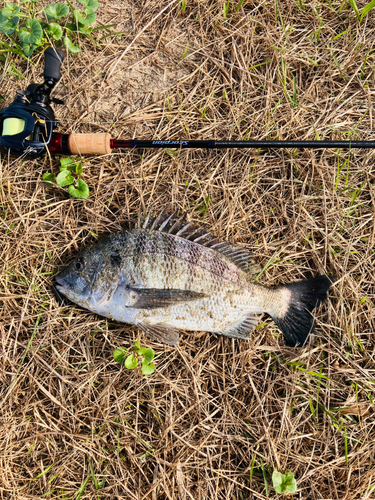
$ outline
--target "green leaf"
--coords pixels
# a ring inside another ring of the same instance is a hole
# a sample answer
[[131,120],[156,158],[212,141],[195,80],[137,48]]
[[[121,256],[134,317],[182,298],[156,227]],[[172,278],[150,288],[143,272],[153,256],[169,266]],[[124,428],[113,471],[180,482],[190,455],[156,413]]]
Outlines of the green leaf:
[[77,0],[88,10],[97,10],[99,6],[100,5],[98,0]]
[[17,25],[19,21],[19,17],[16,16],[10,19],[6,17],[4,17],[0,12],[0,30],[3,34],[8,35],[9,35],[13,34],[16,30]]
[[78,23],[84,26],[86,26],[90,25],[95,22],[96,18],[96,13],[90,10],[88,10],[84,15],[79,9],[75,9],[73,12],[74,18],[76,23]]
[[76,162],[74,159],[70,158],[62,158],[60,161],[60,171],[62,171],[67,170],[71,172],[75,172],[76,168]]
[[288,482],[287,487],[286,485],[286,490],[291,493],[295,493],[297,489],[297,483],[292,472],[288,472],[287,475],[289,475]]
[[64,170],[59,173],[56,178],[56,182],[58,186],[63,187],[67,186],[73,183],[74,181],[74,177],[69,174],[71,173],[67,170]]
[[63,158],[61,159],[60,160],[60,171],[65,170],[66,170],[68,166],[75,165],[76,161],[72,158]]
[[64,42],[64,46],[72,53],[77,53],[81,51],[81,49],[79,46],[75,46],[69,36],[65,36],[63,40]]
[[118,348],[113,352],[113,356],[116,362],[121,363],[123,363],[124,358],[127,353],[127,349],[125,348]]
[[44,175],[43,173],[42,179],[49,187],[53,185],[56,181],[56,179],[53,173],[45,173]]
[[283,494],[286,492],[295,493],[297,489],[297,484],[294,475],[291,471],[286,470],[285,475],[279,472],[275,469],[272,475],[272,480],[273,486],[275,490],[278,494]]
[[77,175],[82,175],[83,171],[83,168],[82,163],[80,160],[76,165],[75,171]]
[[375,6],[375,0],[373,0],[369,2],[363,9],[360,17],[360,21],[362,21],[365,15],[367,15]]
[[358,20],[360,20],[360,13],[357,5],[355,0],[349,0],[349,2],[353,9],[356,15]]
[[86,35],[90,34],[93,30],[93,28],[86,26],[80,23],[75,22],[75,23],[70,24],[65,26],[66,30],[72,33],[80,33]]
[[63,31],[60,25],[56,23],[50,23],[47,30],[48,32],[53,38],[56,41],[61,39],[63,34]]
[[140,348],[140,343],[139,341],[135,341],[134,344],[134,350],[138,351]]
[[126,368],[131,370],[137,367],[138,363],[138,361],[136,357],[132,354],[125,359],[125,366]]
[[89,35],[93,30],[94,29],[80,24],[78,26],[78,30],[75,30],[82,34]]
[[142,364],[142,374],[148,376],[146,375],[151,375],[155,370],[155,365],[153,364]]
[[78,179],[76,188],[75,186],[70,186],[68,189],[68,193],[73,197],[80,199],[84,199],[88,198],[90,193],[89,188],[85,181],[81,180],[83,179]]
[[24,53],[27,57],[30,57],[33,53],[36,47],[36,45],[30,44],[23,44],[22,46]]
[[13,3],[7,2],[4,7],[1,11],[1,13],[3,16],[8,18],[13,16],[19,13],[20,9],[20,8],[17,3]]
[[149,348],[142,348],[138,350],[138,354],[144,358],[142,362],[144,364],[148,364],[153,360],[155,355],[153,350]]
[[56,19],[58,20],[68,15],[70,10],[68,5],[64,3],[56,3],[49,5],[44,9],[44,13],[47,18],[50,19]]
[[176,151],[166,148],[165,147],[164,152],[170,155],[175,155],[176,157],[179,153],[179,151]]
[[39,21],[35,19],[28,19],[25,24],[25,27],[20,28],[18,35],[19,39],[25,44],[29,44],[31,45],[36,43],[40,41],[43,35],[43,31],[41,25]]
[[[93,31],[97,31],[106,30],[116,26],[116,24],[109,24],[111,25],[106,25],[100,26],[93,28]],[[124,34],[119,32],[118,34]]]

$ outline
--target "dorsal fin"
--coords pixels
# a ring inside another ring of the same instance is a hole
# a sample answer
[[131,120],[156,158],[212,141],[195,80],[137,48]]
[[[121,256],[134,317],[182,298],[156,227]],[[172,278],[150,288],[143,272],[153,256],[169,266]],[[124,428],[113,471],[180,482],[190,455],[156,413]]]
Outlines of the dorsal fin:
[[198,244],[212,249],[225,256],[240,268],[251,276],[255,276],[260,272],[261,268],[253,259],[251,254],[245,249],[239,246],[234,245],[227,241],[222,241],[213,235],[205,225],[200,226],[193,222],[187,222],[185,213],[182,217],[178,217],[177,211],[171,215],[163,211],[155,216],[148,214],[143,225],[143,229],[162,232],[175,235]]

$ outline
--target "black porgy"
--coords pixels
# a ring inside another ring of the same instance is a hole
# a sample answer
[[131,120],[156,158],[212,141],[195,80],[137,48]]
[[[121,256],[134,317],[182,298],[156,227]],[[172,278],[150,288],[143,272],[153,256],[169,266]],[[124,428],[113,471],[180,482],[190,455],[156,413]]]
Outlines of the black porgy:
[[260,269],[246,249],[227,242],[221,242],[205,229],[161,213],[158,217],[147,216],[142,228],[115,233],[88,248],[56,276],[57,290],[73,302],[93,312],[118,321],[134,324],[156,340],[173,345],[178,343],[180,330],[205,331],[241,339],[248,339],[256,327],[259,319],[256,315],[268,313],[283,332],[288,346],[302,346],[314,328],[313,309],[327,297],[327,292],[335,279],[321,276],[305,281],[270,288],[256,284],[254,280]]

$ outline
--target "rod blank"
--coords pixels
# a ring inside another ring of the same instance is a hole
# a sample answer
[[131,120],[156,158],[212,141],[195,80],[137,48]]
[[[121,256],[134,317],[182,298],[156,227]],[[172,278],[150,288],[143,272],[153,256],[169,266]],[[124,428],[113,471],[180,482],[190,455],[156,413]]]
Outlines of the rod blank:
[[111,148],[163,148],[192,149],[199,148],[208,149],[251,148],[255,149],[262,148],[266,149],[277,148],[316,149],[324,149],[322,148],[337,149],[343,148],[350,149],[360,149],[364,148],[375,149],[375,141],[342,141],[338,140],[316,141],[221,141],[210,140],[206,141],[183,140],[171,141],[136,140],[133,140],[111,140]]

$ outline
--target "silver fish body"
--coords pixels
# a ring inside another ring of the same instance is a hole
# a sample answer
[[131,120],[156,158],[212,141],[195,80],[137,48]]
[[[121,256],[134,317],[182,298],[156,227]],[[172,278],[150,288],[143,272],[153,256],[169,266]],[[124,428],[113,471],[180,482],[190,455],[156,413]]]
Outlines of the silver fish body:
[[263,287],[252,282],[259,269],[246,250],[226,242],[221,243],[200,228],[191,228],[191,224],[184,225],[170,217],[161,216],[155,219],[148,219],[142,228],[113,234],[86,250],[56,277],[57,289],[70,300],[91,311],[115,320],[136,325],[155,339],[174,345],[178,343],[179,330],[206,331],[238,338],[249,338],[258,323],[256,315],[265,312],[271,315],[283,331],[289,345],[302,345],[313,328],[312,309],[325,297],[331,281],[323,276],[305,282],[273,288]]

